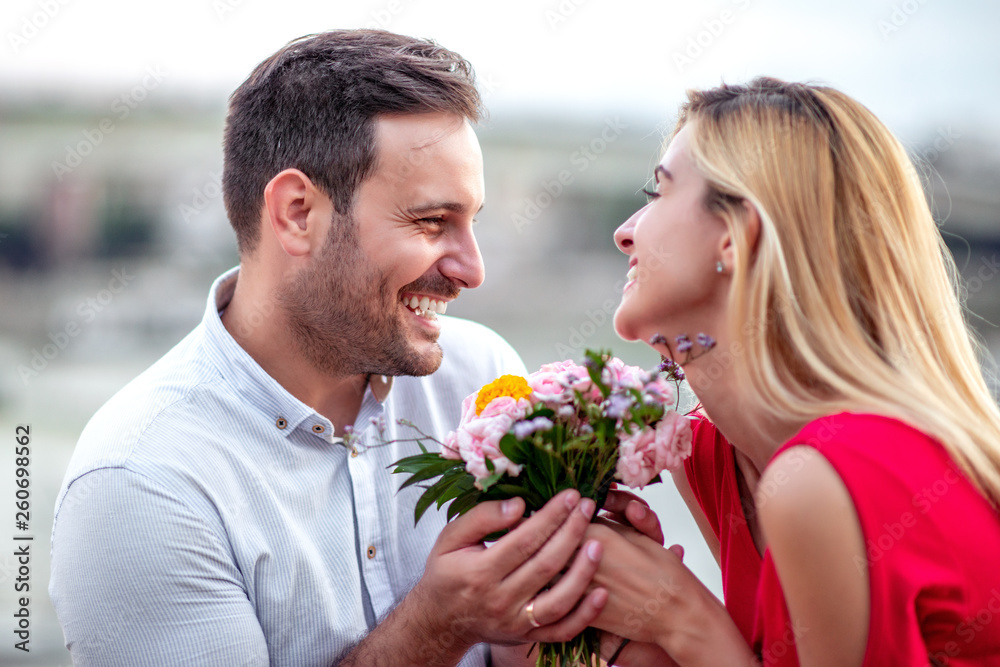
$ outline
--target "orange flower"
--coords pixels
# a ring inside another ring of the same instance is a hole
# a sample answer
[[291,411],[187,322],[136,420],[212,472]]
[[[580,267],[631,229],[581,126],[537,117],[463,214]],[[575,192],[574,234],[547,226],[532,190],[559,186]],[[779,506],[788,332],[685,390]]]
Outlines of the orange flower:
[[516,401],[522,398],[530,398],[532,390],[525,378],[513,375],[504,375],[479,389],[476,401],[476,414],[479,415],[492,400],[499,397],[508,396]]

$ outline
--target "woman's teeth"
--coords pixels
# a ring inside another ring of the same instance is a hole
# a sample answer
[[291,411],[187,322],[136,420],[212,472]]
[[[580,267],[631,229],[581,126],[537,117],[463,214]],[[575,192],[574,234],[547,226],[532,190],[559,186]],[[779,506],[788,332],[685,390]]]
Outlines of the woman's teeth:
[[416,314],[430,319],[436,319],[437,314],[445,314],[448,302],[431,299],[425,296],[419,298],[415,296],[408,297],[404,295],[401,300],[404,304]]
[[635,280],[638,274],[638,265],[634,265],[627,271],[627,281],[631,281]]

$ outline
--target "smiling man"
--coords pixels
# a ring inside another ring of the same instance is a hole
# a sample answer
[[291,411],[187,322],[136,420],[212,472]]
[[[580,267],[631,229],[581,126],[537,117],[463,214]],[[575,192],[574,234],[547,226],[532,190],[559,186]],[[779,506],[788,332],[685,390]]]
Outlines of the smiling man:
[[[460,291],[483,283],[484,269],[472,226],[484,199],[482,156],[473,128],[481,105],[468,62],[430,42],[377,31],[333,31],[296,40],[257,67],[230,99],[225,138],[224,195],[240,251],[240,264],[213,284],[202,323],[173,350],[109,401],[88,424],[74,454],[56,506],[50,592],[76,665],[486,665],[526,665],[524,642],[565,640],[584,628],[607,599],[602,589],[583,594],[600,558],[599,544],[580,544],[594,507],[573,492],[564,493],[522,523],[523,502],[485,503],[445,527],[443,515],[431,512],[414,528],[411,517],[420,488],[404,489],[385,467],[418,450],[396,419],[405,417],[439,440],[458,423],[462,398],[503,373],[524,373],[518,356],[501,338],[481,325],[441,316]],[[492,531],[517,526],[487,550],[481,540]],[[568,568],[556,586],[545,588],[556,572]]]

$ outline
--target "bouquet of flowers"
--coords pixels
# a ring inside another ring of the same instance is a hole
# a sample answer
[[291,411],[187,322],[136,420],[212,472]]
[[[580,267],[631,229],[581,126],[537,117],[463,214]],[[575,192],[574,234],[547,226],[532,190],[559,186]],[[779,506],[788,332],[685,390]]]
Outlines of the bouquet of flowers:
[[[430,481],[416,505],[415,522],[436,502],[438,509],[451,500],[447,515],[450,520],[481,502],[520,496],[526,501],[526,517],[564,489],[574,488],[601,508],[614,480],[636,489],[660,480],[660,471],[678,469],[691,450],[690,420],[678,413],[675,368],[661,366],[667,377],[627,365],[608,353],[586,350],[583,366],[568,361],[546,364],[527,377],[504,375],[463,400],[461,424],[440,443],[440,451],[428,451],[421,440],[433,438],[422,433],[416,439],[423,453],[396,461],[393,472],[411,474],[403,487]],[[540,645],[537,667],[598,664],[599,635],[590,627],[570,642]]]

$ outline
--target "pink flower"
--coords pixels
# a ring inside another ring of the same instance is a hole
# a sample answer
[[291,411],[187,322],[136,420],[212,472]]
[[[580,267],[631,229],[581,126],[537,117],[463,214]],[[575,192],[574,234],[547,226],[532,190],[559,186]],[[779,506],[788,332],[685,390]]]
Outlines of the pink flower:
[[649,427],[625,437],[621,440],[617,468],[617,477],[628,486],[634,488],[642,488],[657,476],[663,470],[676,471],[691,452],[692,434],[689,419],[673,411],[668,411],[654,428]]
[[[460,458],[466,462],[466,470],[476,477],[477,483],[496,473],[505,473],[515,476],[519,475],[522,466],[513,463],[503,455],[499,448],[499,441],[511,428],[514,422],[521,420],[531,408],[531,403],[525,399],[514,399],[508,396],[501,396],[492,400],[479,415],[475,414],[476,393],[463,400],[463,414],[459,427],[446,436],[441,452],[441,457],[456,460]],[[490,472],[486,464],[486,458],[492,462],[495,471]]]
[[578,365],[571,361],[566,360],[542,365],[540,369],[527,377],[528,383],[532,388],[538,399],[547,403],[563,403],[562,397],[569,391],[579,391],[588,400],[596,400],[600,395],[599,389],[593,384],[586,368]]
[[602,379],[613,389],[619,388],[632,389],[642,389],[644,382],[644,376],[648,376],[648,373],[639,367],[627,365],[615,356],[606,362]]
[[661,405],[673,404],[675,400],[675,385],[664,378],[657,376],[645,385],[643,393],[647,396],[652,396],[657,403]]

